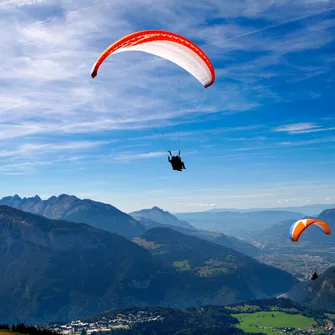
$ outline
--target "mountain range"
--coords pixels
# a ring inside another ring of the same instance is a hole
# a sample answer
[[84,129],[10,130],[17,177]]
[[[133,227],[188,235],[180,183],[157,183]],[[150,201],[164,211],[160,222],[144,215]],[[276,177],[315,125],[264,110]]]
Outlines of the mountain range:
[[156,206],[150,209],[147,209],[127,214],[110,205],[86,199],[82,200],[74,196],[63,194],[57,197],[55,196],[43,201],[38,195],[27,198],[22,198],[17,195],[5,197],[0,200],[0,205],[5,205],[28,212],[42,215],[51,219],[66,220],[74,222],[85,223],[94,227],[119,234],[131,239],[142,234],[147,230],[152,228],[159,227],[173,228],[173,229],[187,234],[191,234],[214,242],[227,247],[231,247],[250,256],[257,256],[259,252],[258,248],[248,243],[233,237],[227,236],[220,233],[216,233],[205,231],[199,231],[187,222],[180,220],[168,212],[161,209]]
[[43,322],[51,320],[65,320],[79,318],[111,308],[122,308],[130,306],[162,306],[178,308],[208,304],[226,304],[244,300],[262,298],[288,292],[297,281],[293,276],[281,270],[259,263],[252,258],[232,249],[166,228],[151,229],[135,239],[135,243],[119,235],[81,223],[49,219],[40,215],[29,213],[7,206],[0,206],[0,322]]
[[203,239],[214,242],[226,247],[232,248],[245,254],[252,257],[259,255],[259,249],[251,244],[231,236],[228,236],[221,233],[207,231],[205,230],[198,230],[185,221],[181,221],[170,213],[155,206],[151,209],[147,209],[131,213],[130,214],[147,229],[156,228],[170,228],[185,234],[196,236]]
[[249,238],[280,221],[293,219],[296,220],[303,218],[305,216],[303,213],[290,211],[276,211],[271,211],[240,212],[225,211],[227,212],[208,212],[180,213],[174,215],[181,220],[185,220],[198,229],[223,233],[229,235],[241,238]]
[[28,212],[42,215],[50,219],[65,220],[73,222],[84,223],[100,229],[119,234],[128,238],[132,238],[143,233],[145,229],[142,225],[129,215],[119,210],[111,205],[86,199],[82,200],[72,195],[63,194],[58,196],[53,196],[46,200],[42,200],[38,195],[27,198],[22,198],[17,195],[5,197],[0,200],[0,205],[5,205]]
[[300,212],[305,214],[306,215],[310,215],[315,216],[322,212],[323,211],[329,208],[334,208],[335,204],[313,204],[311,205],[296,206],[286,207],[262,208],[237,209],[231,208],[230,209],[226,208],[217,208],[208,210],[207,212],[228,212],[226,211],[235,212],[240,212],[244,213],[246,212],[273,211],[287,211]]

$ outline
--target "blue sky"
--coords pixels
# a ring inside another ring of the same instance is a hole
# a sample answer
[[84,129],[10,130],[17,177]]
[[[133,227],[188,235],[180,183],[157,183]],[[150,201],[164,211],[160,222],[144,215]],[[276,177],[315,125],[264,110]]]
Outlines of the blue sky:
[[[335,9],[334,2],[325,0],[235,1],[207,0],[191,1],[163,0],[119,1],[82,1],[6,0],[0,3],[0,37],[2,70],[0,74],[0,197],[10,195],[31,196],[38,194],[43,198],[66,193],[109,203],[126,212],[156,205],[173,212],[196,211],[216,207],[236,208],[292,206],[316,203],[335,203],[335,83]],[[126,34],[145,29],[163,29],[183,35],[198,44],[210,58],[216,70],[216,83],[206,90],[187,72],[166,60],[140,52],[121,53],[107,59],[94,80],[90,76],[91,67],[101,52],[109,45]],[[172,171],[167,160],[167,150],[177,151],[179,147],[187,169],[181,173]]]

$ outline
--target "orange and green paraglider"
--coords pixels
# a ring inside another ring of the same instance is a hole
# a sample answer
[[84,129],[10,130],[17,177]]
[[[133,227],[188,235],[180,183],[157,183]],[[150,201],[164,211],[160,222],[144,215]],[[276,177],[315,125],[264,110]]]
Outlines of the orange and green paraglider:
[[106,58],[113,54],[126,51],[141,51],[164,58],[178,65],[188,72],[194,77],[206,88],[212,85],[215,80],[215,71],[211,62],[205,53],[194,43],[182,36],[170,32],[158,30],[144,30],[146,31],[135,32],[120,39],[108,47],[99,57],[92,68],[91,77],[96,78],[99,68]]
[[299,220],[294,223],[291,227],[289,233],[289,237],[290,237],[292,241],[297,242],[299,239],[301,235],[309,226],[314,225],[315,225],[323,230],[325,234],[329,235],[331,234],[331,230],[328,224],[321,220],[313,219],[302,219],[304,220]]

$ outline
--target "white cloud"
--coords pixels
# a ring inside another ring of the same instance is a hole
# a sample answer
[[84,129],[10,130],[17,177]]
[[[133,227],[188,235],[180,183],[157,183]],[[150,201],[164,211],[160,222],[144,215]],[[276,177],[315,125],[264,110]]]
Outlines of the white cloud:
[[298,133],[306,131],[314,130],[314,129],[319,127],[319,126],[313,123],[294,123],[296,124],[291,124],[277,127],[272,129],[275,132],[283,132],[292,133],[290,134]]
[[17,7],[19,8],[20,7],[32,5],[45,2],[45,0],[6,0],[0,3],[0,10],[4,10]]
[[195,207],[199,209],[204,209],[208,210],[210,208],[215,208],[216,206],[216,204],[211,203],[207,204],[209,203],[185,203],[181,202],[183,203],[178,203],[178,205],[180,205],[188,207]]
[[[235,149],[232,149],[232,151],[239,152],[257,151],[261,151],[283,147],[307,146],[314,145],[314,144],[331,143],[335,142],[335,137],[330,137],[320,138],[307,140],[285,141],[275,143],[271,145],[258,146],[250,147],[243,147]],[[259,164],[263,164],[265,163],[261,163]]]
[[142,159],[154,158],[159,157],[167,156],[169,155],[165,152],[148,152],[146,153],[137,153],[119,154],[112,156],[115,160],[126,161],[128,161]]
[[55,151],[67,149],[76,150],[83,150],[106,144],[110,144],[114,142],[111,141],[80,141],[76,142],[72,142],[61,144],[25,144],[21,146],[21,150],[25,152],[30,151]]
[[285,132],[289,134],[301,134],[318,132],[322,132],[335,130],[335,127],[332,126],[328,127],[321,126],[314,123],[294,123],[296,124],[292,124],[280,126],[273,128],[272,131],[277,132]]
[[12,157],[19,158],[32,156],[36,157],[38,155],[56,152],[59,151],[75,152],[79,150],[85,150],[94,148],[100,146],[110,144],[115,142],[111,141],[78,141],[76,142],[68,142],[59,144],[55,143],[29,143],[20,145],[16,150],[10,151],[4,150],[0,152],[0,158],[8,157]]
[[335,137],[329,137],[325,138],[315,139],[308,140],[294,141],[280,142],[279,145],[284,146],[306,146],[316,144],[326,143],[335,142]]
[[301,130],[293,132],[290,133],[294,134],[301,134],[308,133],[323,132],[335,130],[335,127],[330,127],[326,128],[322,128],[312,129]]
[[252,133],[250,134],[257,133],[262,129],[267,128],[263,125],[251,125],[249,126],[223,127],[219,127],[212,129],[204,129],[192,131],[187,131],[173,132],[167,133],[161,132],[157,134],[147,136],[132,138],[132,140],[136,140],[159,139],[176,139],[174,140],[181,139],[190,139],[193,135],[196,140],[198,140],[200,135],[210,135],[230,133],[238,132],[247,133]]

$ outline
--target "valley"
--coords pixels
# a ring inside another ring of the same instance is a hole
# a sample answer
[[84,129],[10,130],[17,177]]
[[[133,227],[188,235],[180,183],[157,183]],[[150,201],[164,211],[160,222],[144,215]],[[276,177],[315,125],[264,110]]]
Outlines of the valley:
[[[177,310],[161,308],[136,308],[121,310],[112,310],[81,320],[76,320],[66,323],[51,323],[43,326],[51,330],[65,335],[102,334],[133,334],[137,331],[145,330],[159,332],[178,331],[183,334],[187,331],[198,331],[201,324],[209,335],[213,329],[222,329],[223,334],[238,334],[240,328],[241,334],[258,334],[269,335],[282,334],[305,335],[322,334],[335,335],[335,315],[316,313],[289,300],[278,300],[268,300],[252,301],[247,304],[237,304],[225,307],[211,306],[195,309]],[[231,329],[225,331],[227,324]],[[197,318],[196,324],[191,323]]]
[[[88,333],[129,330],[149,322],[154,324],[163,320],[161,314],[144,312],[156,308],[179,310],[211,305],[224,307],[249,301],[274,297],[283,297],[310,304],[315,309],[325,305],[331,313],[335,308],[327,299],[332,295],[334,249],[327,238],[311,227],[304,235],[299,243],[292,244],[287,237],[287,230],[294,220],[287,220],[264,225],[263,233],[261,217],[268,219],[271,212],[263,213],[253,212],[253,220],[258,219],[258,226],[245,238],[208,230],[204,224],[201,230],[157,207],[129,214],[120,212],[117,208],[90,200],[82,200],[73,196],[61,195],[46,203],[38,197],[29,198],[11,197],[0,200],[0,220],[1,230],[0,265],[2,285],[0,289],[0,307],[11,300],[11,307],[0,310],[4,322],[22,322],[35,323],[44,322],[51,318],[64,321],[58,331],[65,333],[81,332],[84,328]],[[230,316],[240,320],[240,326],[233,329],[254,333],[261,327],[268,333],[273,326],[279,332],[291,327],[290,316],[276,315],[276,322],[262,309],[254,312],[267,314]],[[91,314],[104,312],[108,307],[119,308],[119,314],[108,320],[108,328],[104,319],[93,325],[80,323]],[[136,228],[142,227],[143,232],[121,235],[114,232],[121,227],[118,218]],[[83,223],[64,220],[64,213],[70,213],[75,210],[75,217],[82,217]],[[320,274],[320,281],[311,282],[308,277],[313,269]],[[328,222],[333,225],[334,211],[326,211]],[[125,318],[124,308],[140,308]],[[52,219],[36,214],[45,211]],[[309,322],[306,331],[316,331]],[[275,211],[271,222],[276,220],[279,212]],[[306,288],[317,295],[304,293]],[[67,324],[65,320],[78,320]],[[42,286],[40,278],[46,278]],[[50,206],[56,206],[54,211]],[[94,226],[89,225],[94,220]]]

